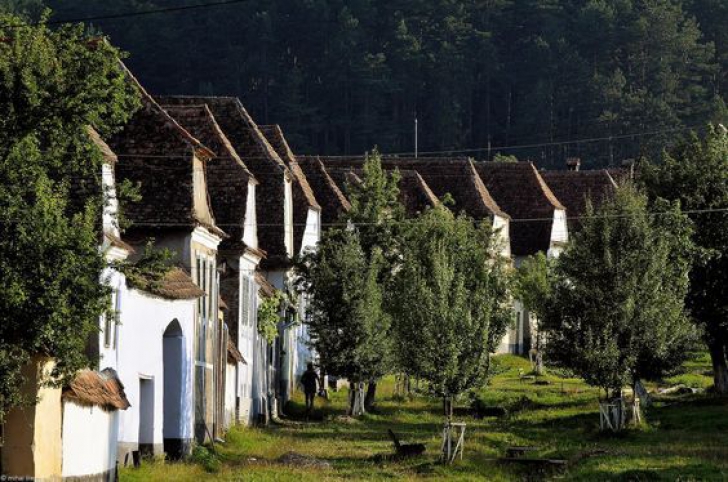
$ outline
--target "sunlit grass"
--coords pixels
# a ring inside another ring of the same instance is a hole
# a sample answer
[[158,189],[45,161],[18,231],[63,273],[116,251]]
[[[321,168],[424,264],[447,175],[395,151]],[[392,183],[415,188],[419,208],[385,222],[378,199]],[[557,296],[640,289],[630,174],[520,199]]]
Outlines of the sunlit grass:
[[[303,420],[302,400],[297,397],[287,410],[293,419],[265,428],[235,428],[227,435],[225,444],[215,446],[223,467],[216,473],[208,473],[196,464],[145,463],[141,469],[122,469],[122,481],[161,480],[177,481],[194,480],[295,481],[324,480],[525,480],[538,480],[537,476],[496,462],[510,445],[529,445],[538,448],[530,457],[559,458],[570,461],[567,473],[561,477],[567,480],[599,481],[604,480],[728,480],[728,403],[707,395],[692,395],[659,399],[645,414],[649,425],[615,437],[601,434],[598,429],[598,391],[566,373],[548,372],[541,377],[521,379],[532,370],[527,360],[511,356],[496,357],[493,379],[477,396],[490,407],[499,406],[507,409],[508,416],[477,419],[467,410],[467,398],[460,401],[457,418],[468,423],[464,460],[451,467],[438,465],[439,436],[442,425],[441,402],[422,395],[395,398],[393,379],[385,380],[380,386],[376,411],[356,421],[345,417],[346,390],[332,394],[330,401],[317,400],[317,410],[309,423]],[[391,460],[392,444],[386,432],[391,427],[403,440],[427,444],[426,456],[408,460]],[[277,460],[290,451],[324,460],[332,465],[328,470],[285,466]],[[701,355],[692,358],[680,380],[703,376],[708,360]],[[584,457],[597,450],[605,452],[600,456]]]

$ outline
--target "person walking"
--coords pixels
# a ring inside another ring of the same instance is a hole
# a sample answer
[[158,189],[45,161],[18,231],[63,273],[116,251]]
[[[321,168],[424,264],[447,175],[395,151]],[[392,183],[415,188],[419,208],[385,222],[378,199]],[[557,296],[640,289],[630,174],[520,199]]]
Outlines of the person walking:
[[304,389],[306,408],[306,415],[308,417],[313,409],[315,398],[317,391],[318,379],[318,375],[314,369],[313,363],[308,363],[307,369],[303,374],[301,378],[301,384]]

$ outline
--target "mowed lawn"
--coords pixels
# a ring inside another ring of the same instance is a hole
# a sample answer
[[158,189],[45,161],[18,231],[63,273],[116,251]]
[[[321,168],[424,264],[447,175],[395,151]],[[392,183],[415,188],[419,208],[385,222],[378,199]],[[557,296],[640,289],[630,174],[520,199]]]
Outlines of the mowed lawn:
[[[304,422],[294,415],[301,413],[301,401],[297,398],[289,409],[293,419],[265,428],[237,428],[228,433],[225,444],[216,445],[218,464],[180,463],[146,461],[140,469],[122,469],[121,481],[245,480],[252,481],[388,480],[487,480],[506,481],[559,479],[595,482],[605,480],[636,481],[728,480],[728,401],[702,394],[662,397],[644,414],[649,425],[618,435],[599,434],[597,391],[580,381],[552,371],[540,378],[522,380],[520,374],[531,370],[527,360],[512,356],[495,357],[492,383],[478,394],[485,406],[507,408],[508,416],[475,419],[468,409],[469,401],[462,400],[456,419],[468,423],[464,459],[449,467],[438,464],[439,437],[442,427],[441,402],[424,396],[401,398],[393,397],[393,380],[381,384],[376,412],[356,421],[344,416],[346,391],[335,393],[329,403],[318,400],[317,421]],[[527,457],[567,460],[567,470],[561,473],[543,472],[499,462],[507,447],[517,445],[535,446],[538,450]],[[705,355],[697,355],[686,366],[687,372],[662,384],[681,383],[699,388],[710,386],[709,360]],[[424,456],[406,460],[392,459],[392,444],[387,434],[390,427],[406,441],[426,443],[427,451]],[[311,468],[281,464],[278,459],[289,451],[330,462],[331,468]]]

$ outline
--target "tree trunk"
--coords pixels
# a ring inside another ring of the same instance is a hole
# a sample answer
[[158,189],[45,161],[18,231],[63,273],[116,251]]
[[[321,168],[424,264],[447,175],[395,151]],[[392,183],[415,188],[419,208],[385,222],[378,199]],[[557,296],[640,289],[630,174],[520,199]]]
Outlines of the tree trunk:
[[443,396],[443,412],[449,423],[452,419],[453,413],[453,401],[452,397],[447,396]]
[[357,417],[365,414],[366,412],[364,400],[365,396],[364,389],[364,382],[355,383],[350,381],[349,398],[349,407],[347,413],[348,416]]
[[373,408],[375,401],[377,386],[377,381],[373,379],[369,381],[364,402],[365,410],[369,413]]
[[728,366],[726,362],[726,354],[725,347],[722,343],[715,341],[711,341],[708,345],[713,366],[714,384],[715,392],[722,395],[728,394]]

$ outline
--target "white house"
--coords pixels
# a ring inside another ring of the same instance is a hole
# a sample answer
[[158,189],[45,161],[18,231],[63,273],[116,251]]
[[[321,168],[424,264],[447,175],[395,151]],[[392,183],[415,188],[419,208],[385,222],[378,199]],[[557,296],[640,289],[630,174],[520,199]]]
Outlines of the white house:
[[[479,162],[474,165],[484,184],[497,202],[515,220],[510,226],[510,236],[511,252],[517,268],[526,257],[542,252],[551,257],[558,257],[568,243],[568,231],[565,208],[553,193],[532,162]],[[535,343],[535,318],[523,305],[519,300],[515,300],[514,306],[515,316],[515,330],[511,330],[501,345],[499,352],[523,354],[527,353]]]
[[[256,271],[261,261],[267,255],[259,248],[257,224],[258,208],[256,201],[260,183],[250,171],[235,147],[247,130],[246,126],[240,127],[240,117],[235,102],[225,103],[214,99],[187,97],[168,97],[159,99],[166,111],[214,151],[217,156],[208,163],[208,190],[212,207],[218,221],[230,236],[220,244],[219,253],[222,266],[220,292],[227,309],[227,326],[232,347],[228,350],[226,378],[225,409],[226,426],[236,423],[250,424],[258,418],[254,403],[253,384],[255,353],[260,342],[257,332],[257,292]],[[221,123],[237,136],[229,138]]]
[[[174,255],[178,268],[169,273],[161,287],[143,287],[152,293],[133,292],[122,293],[119,370],[135,409],[124,418],[120,432],[120,459],[123,463],[129,450],[160,452],[165,450],[174,455],[186,452],[193,437],[200,442],[215,437],[222,428],[221,402],[223,365],[226,346],[221,343],[222,328],[218,314],[219,284],[217,248],[226,235],[216,224],[209,199],[207,165],[216,155],[176,121],[128,74],[141,93],[143,106],[123,129],[109,140],[112,149],[123,154],[116,166],[116,178],[140,185],[141,201],[123,206],[123,213],[131,222],[124,239],[136,248],[136,262],[150,241],[154,241],[154,249],[168,248]],[[171,403],[180,393],[184,401]],[[174,362],[165,367],[165,355]],[[163,396],[166,388],[172,396]],[[193,289],[190,280],[198,287]]]
[[[316,248],[321,238],[321,208],[305,174],[290,147],[279,125],[259,126],[267,140],[290,170],[293,176],[292,191],[293,255],[299,257]],[[316,356],[309,346],[308,328],[304,322],[306,314],[308,298],[305,293],[298,293],[295,319],[282,333],[283,337],[282,382],[285,388],[284,398],[288,398],[298,387],[299,381],[308,364],[316,361]]]

